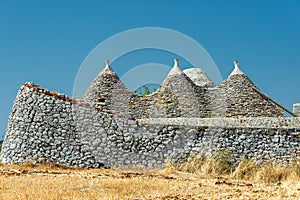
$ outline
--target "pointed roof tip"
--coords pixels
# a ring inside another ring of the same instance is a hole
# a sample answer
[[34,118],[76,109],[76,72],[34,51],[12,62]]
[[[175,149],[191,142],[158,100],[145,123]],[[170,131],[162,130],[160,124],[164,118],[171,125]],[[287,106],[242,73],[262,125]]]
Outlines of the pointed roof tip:
[[174,59],[174,67],[179,67],[179,59],[175,58],[177,59]]
[[115,74],[115,73],[110,66],[110,60],[107,60],[105,61],[106,65],[105,67],[100,74]]
[[236,60],[232,63],[234,63],[235,67],[238,67],[239,63],[240,62]]
[[168,76],[176,75],[181,74],[183,74],[183,71],[180,69],[179,64],[179,59],[174,59],[174,65],[170,72],[169,72]]
[[239,74],[240,75],[245,74],[240,70],[239,66],[239,62],[236,60],[233,62],[235,67],[231,74],[230,73],[229,77],[233,75],[238,75]]
[[110,67],[110,60],[106,60],[105,63],[106,61],[106,67]]
[[108,69],[112,70],[110,67],[110,60],[106,60],[105,62],[106,64],[105,69]]

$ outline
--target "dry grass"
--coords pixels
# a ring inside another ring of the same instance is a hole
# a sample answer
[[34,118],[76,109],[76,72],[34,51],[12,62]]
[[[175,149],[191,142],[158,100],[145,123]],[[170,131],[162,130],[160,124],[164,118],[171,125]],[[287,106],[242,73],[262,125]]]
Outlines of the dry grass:
[[53,165],[34,166],[30,165],[0,166],[0,199],[91,199],[148,199],[146,200],[162,199],[166,200],[173,199],[300,199],[300,166],[296,163],[288,168],[280,166],[274,166],[269,163],[263,166],[259,166],[252,162],[245,159],[238,167],[234,168],[225,160],[219,159],[221,157],[215,157],[205,161],[194,159],[183,165],[178,166],[170,165],[162,169],[150,170],[139,168],[125,167],[121,169],[98,169],[88,170],[74,169],[52,164]]

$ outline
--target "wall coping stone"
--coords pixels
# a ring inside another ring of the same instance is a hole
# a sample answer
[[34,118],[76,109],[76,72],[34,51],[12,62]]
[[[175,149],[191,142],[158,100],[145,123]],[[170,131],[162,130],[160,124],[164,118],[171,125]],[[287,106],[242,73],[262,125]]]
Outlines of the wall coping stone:
[[300,117],[242,117],[236,117],[226,118],[221,118],[159,118],[137,119],[137,120],[140,125],[148,124],[169,125],[189,126],[202,127],[210,127],[231,128],[253,128],[276,129],[280,128],[281,129],[300,129]]

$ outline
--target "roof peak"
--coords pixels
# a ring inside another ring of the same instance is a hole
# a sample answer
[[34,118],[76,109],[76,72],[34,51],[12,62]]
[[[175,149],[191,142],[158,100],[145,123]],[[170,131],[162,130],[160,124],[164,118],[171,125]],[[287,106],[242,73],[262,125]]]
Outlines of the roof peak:
[[113,74],[114,76],[115,73],[110,66],[110,61],[108,60],[105,61],[106,65],[105,68],[102,70],[100,74],[102,75],[103,74]]
[[189,68],[182,71],[193,81],[195,85],[200,86],[215,86],[215,84],[207,75],[201,68],[195,67],[193,68]]
[[235,69],[234,67],[234,69],[230,75],[229,76],[229,77],[233,75],[241,75],[245,73],[241,71],[239,67],[239,63],[236,59],[234,62]]
[[[187,84],[190,84],[195,85],[195,84],[182,70],[179,66],[179,61],[178,59],[174,59],[174,65],[173,67],[161,85],[161,87],[177,87],[178,83],[183,81],[184,82]],[[185,84],[180,84],[183,85]]]
[[174,65],[170,72],[169,72],[168,76],[182,74],[183,72],[179,66],[179,59],[174,59]]

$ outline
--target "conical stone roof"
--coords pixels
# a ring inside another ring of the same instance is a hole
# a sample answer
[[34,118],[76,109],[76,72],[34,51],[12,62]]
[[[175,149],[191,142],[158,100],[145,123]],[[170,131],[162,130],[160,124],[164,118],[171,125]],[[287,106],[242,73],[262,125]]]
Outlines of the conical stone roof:
[[226,97],[226,106],[227,108],[225,114],[228,117],[236,116],[255,117],[261,116],[266,117],[273,117],[284,116],[283,110],[278,107],[258,93],[255,89],[259,90],[254,83],[239,69],[238,62],[234,61],[235,68],[228,78],[218,87],[225,91]]
[[179,61],[178,59],[174,59],[174,65],[170,72],[169,72],[167,76],[163,82],[161,86],[161,88],[172,88],[173,90],[177,90],[178,88],[180,91],[183,85],[183,84],[187,84],[191,86],[192,88],[195,85],[193,81],[180,69],[179,65]]
[[179,116],[184,117],[201,117],[201,113],[203,110],[203,103],[204,99],[203,97],[204,89],[200,86],[195,85],[193,81],[181,70],[178,63],[180,61],[176,58],[174,61],[174,66],[171,70],[162,84],[159,90],[159,95],[166,93],[171,93],[175,96],[178,103],[177,107],[181,110]]
[[214,87],[215,85],[213,81],[209,79],[209,78],[206,73],[199,68],[190,68],[182,71],[193,81],[195,85],[203,87],[207,86],[208,87]]
[[124,107],[126,107],[128,103],[131,94],[125,86],[121,81],[118,76],[111,68],[108,61],[106,61],[106,66],[94,80],[88,89],[83,97],[83,101],[84,100],[92,104],[92,105],[100,107],[104,109],[112,110],[120,112],[124,111]]

